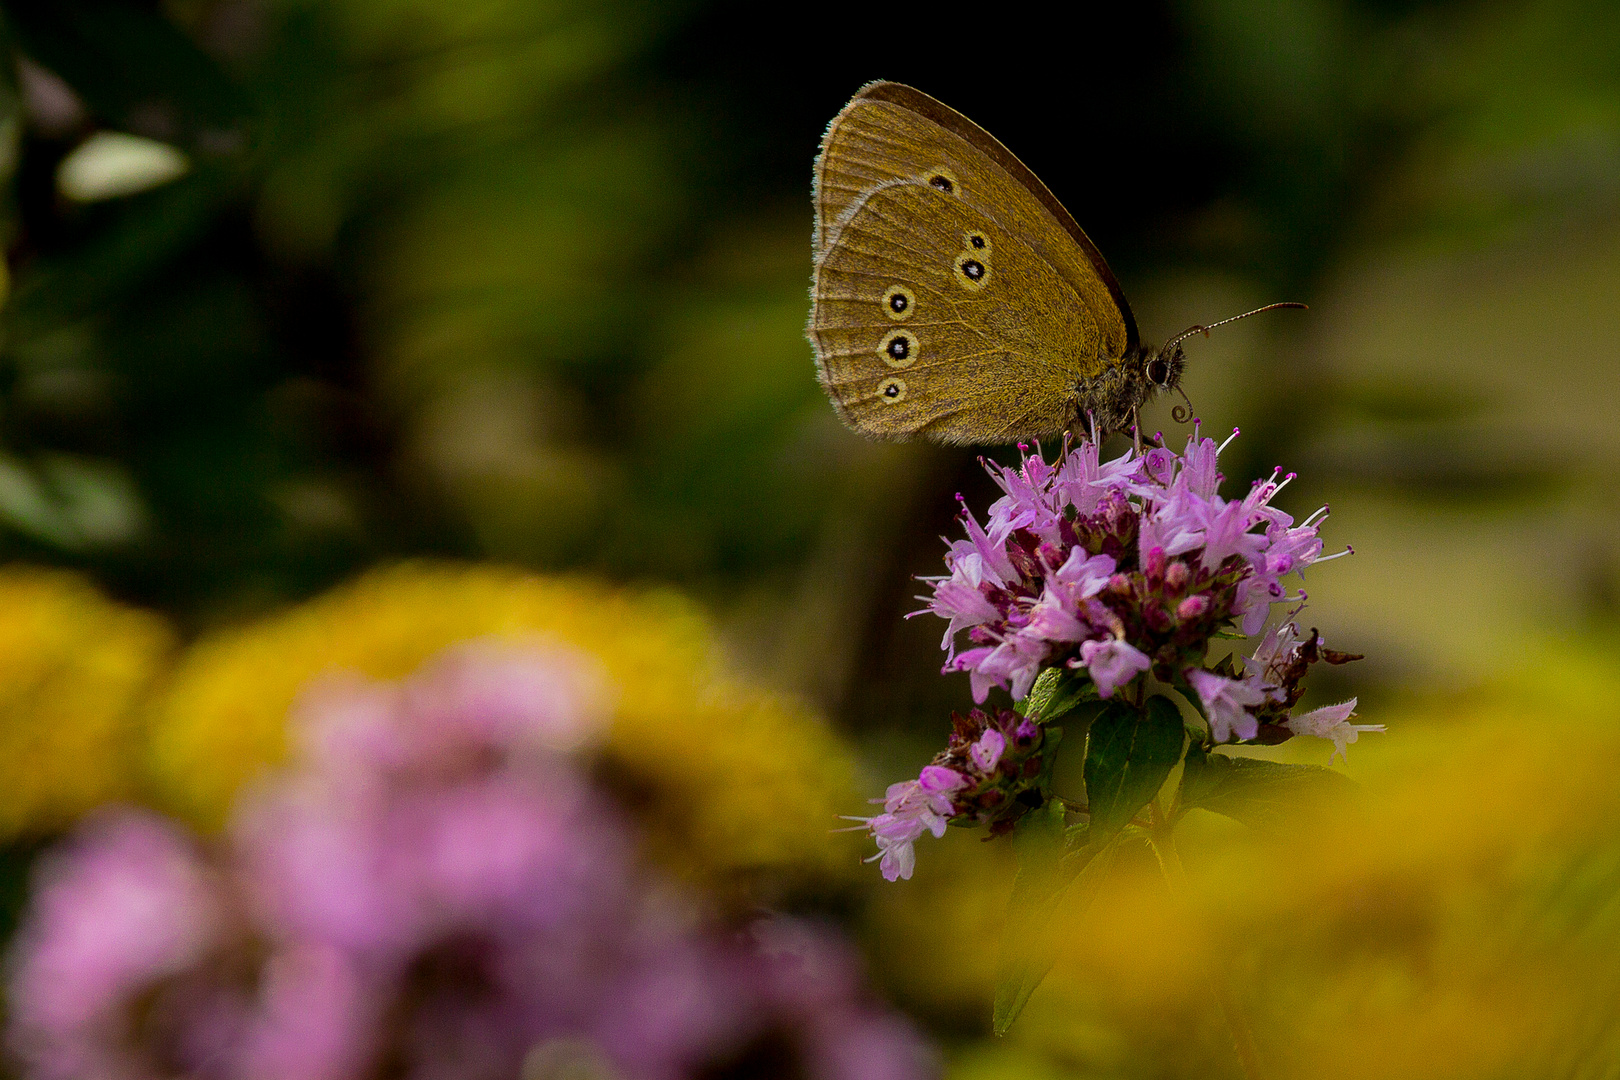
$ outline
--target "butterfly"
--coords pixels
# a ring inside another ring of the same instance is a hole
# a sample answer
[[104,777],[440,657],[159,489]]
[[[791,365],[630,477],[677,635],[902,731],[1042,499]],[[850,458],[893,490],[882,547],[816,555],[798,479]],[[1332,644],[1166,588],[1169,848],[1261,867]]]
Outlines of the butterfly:
[[[819,380],[845,424],[869,436],[900,440],[918,437],[949,444],[999,444],[1083,429],[1095,438],[1132,425],[1141,407],[1160,391],[1178,391],[1185,361],[1182,340],[1236,319],[1191,328],[1156,350],[1142,344],[1131,308],[1101,253],[1041,180],[989,133],[956,111],[916,89],[888,81],[864,85],[826,130],[814,171],[815,232],[812,307],[807,334],[815,350]],[[1305,307],[1288,303],[1268,305],[1235,319],[1277,307]]]

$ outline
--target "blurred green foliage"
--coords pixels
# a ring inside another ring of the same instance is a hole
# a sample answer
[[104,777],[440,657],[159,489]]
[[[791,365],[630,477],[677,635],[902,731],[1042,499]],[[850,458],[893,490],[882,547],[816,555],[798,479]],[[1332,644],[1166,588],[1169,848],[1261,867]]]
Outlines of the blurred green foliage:
[[[1613,219],[1620,140],[1612,8],[1596,3],[1431,4],[1197,0],[1124,12],[1074,11],[1042,29],[1014,18],[977,28],[978,77],[964,78],[951,17],[920,27],[903,56],[859,35],[780,34],[745,4],[596,0],[555,4],[75,0],[4,8],[19,69],[0,94],[15,291],[5,311],[0,486],[5,555],[88,568],[119,595],[164,608],[195,628],[307,595],[376,560],[414,553],[459,554],[678,582],[720,606],[747,662],[864,720],[935,710],[957,687],[865,691],[878,671],[928,671],[929,634],[896,627],[909,576],[932,565],[956,488],[984,494],[971,455],[866,445],[838,430],[814,388],[803,343],[807,171],[819,127],[856,84],[874,74],[910,80],[970,111],[1042,171],[1111,254],[1151,331],[1219,315],[1237,297],[1331,299],[1347,261],[1400,244],[1463,250]],[[1284,317],[1195,358],[1191,382],[1212,423],[1247,420],[1246,471],[1370,422],[1399,439],[1401,475],[1364,475],[1372,459],[1330,452],[1325,465],[1351,483],[1408,483],[1427,468],[1471,483],[1544,484],[1546,462],[1464,463],[1425,448],[1431,435],[1490,414],[1494,389],[1430,366],[1366,380],[1312,321]],[[187,175],[148,190],[85,201],[62,193],[63,164],[101,130],[126,131],[184,151]],[[1067,32],[1091,42],[1087,80],[1061,67]]]

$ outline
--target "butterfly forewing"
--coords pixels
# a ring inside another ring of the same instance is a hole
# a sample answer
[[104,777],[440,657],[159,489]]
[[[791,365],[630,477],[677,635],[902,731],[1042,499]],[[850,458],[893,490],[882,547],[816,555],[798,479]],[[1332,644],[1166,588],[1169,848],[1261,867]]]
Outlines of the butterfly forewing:
[[1130,308],[1100,253],[1044,184],[992,135],[946,105],[912,88],[892,83],[873,83],[864,88],[829,125],[815,169],[816,226],[815,245],[817,256],[837,240],[842,224],[864,194],[880,184],[904,179],[947,184],[951,193],[1030,242],[1035,251],[1052,266],[1093,313],[1103,333],[1098,345],[1105,358],[1116,359],[1137,346],[1137,332]]
[[[894,439],[917,435],[945,442],[988,443],[1052,433],[1074,421],[1075,387],[1115,367],[1137,345],[1134,321],[1111,273],[1084,233],[1039,180],[988,133],[927,95],[897,84],[879,83],[865,87],[829,126],[816,167],[816,279],[810,330],[823,383],[846,422],[867,434]],[[886,309],[896,287],[909,290],[904,312]],[[982,281],[962,276],[966,260],[978,264]],[[972,249],[968,237],[977,231],[988,250]],[[911,336],[896,346],[894,333]]]
[[1057,433],[1072,421],[1072,389],[1077,378],[1091,378],[1103,370],[1098,320],[1055,269],[1024,240],[952,193],[921,181],[890,181],[869,190],[845,211],[837,240],[826,248],[817,264],[810,335],[816,347],[822,382],[845,420],[862,432],[888,438],[920,436],[951,443],[986,443]]

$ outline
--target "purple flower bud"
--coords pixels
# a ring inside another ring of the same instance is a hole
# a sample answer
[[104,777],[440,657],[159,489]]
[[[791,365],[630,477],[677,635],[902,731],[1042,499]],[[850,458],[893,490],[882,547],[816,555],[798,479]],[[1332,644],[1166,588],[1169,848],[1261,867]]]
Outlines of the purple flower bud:
[[1180,560],[1175,560],[1168,565],[1165,571],[1165,582],[1171,588],[1177,590],[1184,588],[1190,577],[1190,571],[1186,563]]
[[1178,620],[1184,621],[1196,619],[1204,614],[1209,609],[1209,601],[1206,595],[1200,594],[1188,597],[1180,602],[1176,609],[1176,616]]
[[966,785],[968,779],[951,769],[941,766],[930,765],[923,768],[920,773],[918,783],[921,790],[931,795],[951,792]]

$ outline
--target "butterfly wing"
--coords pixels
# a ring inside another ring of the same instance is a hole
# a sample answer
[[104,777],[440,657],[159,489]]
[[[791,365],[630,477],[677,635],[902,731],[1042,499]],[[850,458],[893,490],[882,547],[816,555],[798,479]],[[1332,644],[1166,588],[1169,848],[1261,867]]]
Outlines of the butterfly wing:
[[969,119],[927,95],[899,83],[877,82],[866,85],[829,125],[815,169],[816,230],[814,244],[817,260],[835,243],[865,195],[879,185],[904,180],[932,181],[1010,232],[1023,236],[1091,311],[1099,326],[1098,352],[1107,361],[1137,350],[1140,341],[1132,312],[1105,260],[1068,212],[1039,179],[1001,143]]
[[824,250],[816,268],[810,336],[816,348],[821,381],[845,422],[864,433],[894,440],[920,436],[947,443],[995,443],[1059,433],[1074,420],[1074,384],[1104,373],[1107,336],[1094,311],[1022,232],[1010,230],[953,193],[915,179],[881,183],[864,194],[841,217],[838,235]]

